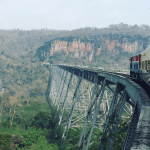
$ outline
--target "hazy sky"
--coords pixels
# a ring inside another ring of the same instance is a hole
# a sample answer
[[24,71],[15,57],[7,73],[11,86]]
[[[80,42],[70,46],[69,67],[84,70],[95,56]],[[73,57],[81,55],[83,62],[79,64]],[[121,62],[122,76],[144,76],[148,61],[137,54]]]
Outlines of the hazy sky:
[[138,25],[145,24],[150,26],[150,0],[0,0],[0,29],[15,29],[17,28],[26,30],[46,28],[51,29],[60,29],[64,30],[65,29],[69,30],[86,27],[95,27],[100,28],[107,27],[111,24],[118,24],[122,22],[131,25],[137,24]]

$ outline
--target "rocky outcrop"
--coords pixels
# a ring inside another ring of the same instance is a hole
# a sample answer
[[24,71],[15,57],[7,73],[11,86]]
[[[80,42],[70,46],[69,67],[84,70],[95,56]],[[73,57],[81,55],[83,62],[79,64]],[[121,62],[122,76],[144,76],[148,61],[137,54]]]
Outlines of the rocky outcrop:
[[41,56],[45,55],[49,55],[52,56],[57,52],[63,52],[68,55],[71,54],[75,57],[73,58],[80,58],[85,57],[90,61],[91,61],[97,56],[101,55],[102,50],[103,51],[108,52],[112,52],[117,54],[118,55],[121,53],[125,52],[132,53],[136,53],[140,52],[150,45],[149,39],[150,39],[149,37],[145,38],[141,36],[136,36],[112,35],[108,34],[110,35],[104,35],[84,37],[70,37],[60,38],[54,39],[48,42],[43,46],[38,49],[42,54],[41,55]]
[[88,57],[91,62],[94,50],[92,47],[91,43],[89,42],[86,43],[82,42],[79,40],[74,39],[74,41],[70,42],[66,41],[62,41],[58,39],[57,39],[53,41],[51,45],[50,52],[51,57],[55,52],[60,51],[62,51],[66,53],[67,54],[71,53],[69,52],[74,52],[74,56],[75,58],[84,57],[82,56]]

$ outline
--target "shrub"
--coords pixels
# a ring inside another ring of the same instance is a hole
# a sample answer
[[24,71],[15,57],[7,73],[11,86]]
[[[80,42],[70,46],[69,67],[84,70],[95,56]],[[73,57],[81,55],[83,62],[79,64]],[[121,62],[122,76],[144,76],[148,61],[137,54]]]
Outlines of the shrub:
[[14,148],[13,145],[13,139],[11,135],[10,134],[2,133],[4,134],[0,134],[0,150],[12,150]]
[[55,127],[55,122],[53,122],[51,114],[52,113],[46,112],[43,111],[42,113],[42,111],[40,112],[36,115],[32,121],[31,126],[35,126],[37,129],[41,128],[42,129],[46,128],[47,129],[51,129]]
[[58,145],[54,144],[49,144],[45,137],[46,136],[40,136],[37,142],[38,143],[33,143],[29,149],[30,150],[35,150],[33,149],[40,150],[59,150],[59,149]]

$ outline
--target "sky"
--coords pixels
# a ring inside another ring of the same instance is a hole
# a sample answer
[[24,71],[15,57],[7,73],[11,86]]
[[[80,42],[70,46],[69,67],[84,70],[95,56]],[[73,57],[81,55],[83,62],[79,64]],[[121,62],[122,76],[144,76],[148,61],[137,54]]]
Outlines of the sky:
[[48,28],[46,29],[65,30],[70,30],[87,27],[91,27],[102,28],[107,27],[112,24],[117,24],[124,23],[130,25],[136,25],[134,24],[140,25],[144,24],[150,26],[150,0],[0,0],[0,29],[19,29],[23,30],[42,29]]

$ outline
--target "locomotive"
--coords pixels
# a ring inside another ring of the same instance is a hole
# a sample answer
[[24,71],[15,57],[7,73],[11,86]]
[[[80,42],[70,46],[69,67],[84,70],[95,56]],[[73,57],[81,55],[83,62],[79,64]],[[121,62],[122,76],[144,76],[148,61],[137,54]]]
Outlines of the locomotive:
[[140,80],[146,82],[150,87],[150,48],[149,46],[146,50],[139,54],[134,56],[129,59],[130,61],[130,76],[133,78],[137,78],[135,79]]

